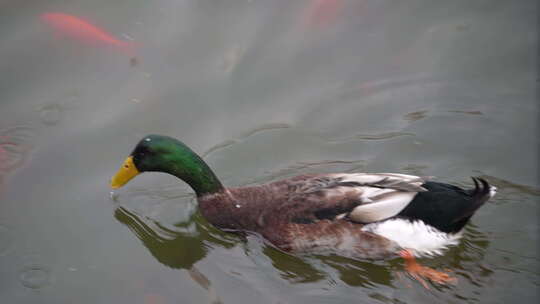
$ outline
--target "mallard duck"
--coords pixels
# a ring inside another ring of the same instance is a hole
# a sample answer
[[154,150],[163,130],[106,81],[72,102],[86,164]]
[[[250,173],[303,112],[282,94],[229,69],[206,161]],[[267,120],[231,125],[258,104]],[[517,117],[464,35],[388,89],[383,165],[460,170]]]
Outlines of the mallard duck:
[[111,180],[111,188],[117,189],[142,172],[162,172],[174,175],[188,184],[195,192],[202,215],[213,225],[223,230],[235,232],[250,232],[259,234],[277,248],[287,252],[298,253],[306,252],[319,254],[332,253],[351,258],[374,259],[402,256],[406,262],[406,270],[427,288],[425,279],[442,284],[456,280],[447,273],[419,265],[414,258],[441,254],[448,247],[458,243],[464,226],[476,211],[495,194],[497,189],[481,178],[473,178],[475,189],[465,190],[453,185],[431,181],[426,177],[392,173],[355,173],[307,174],[272,182],[263,185],[233,188],[226,188],[202,158],[180,141],[171,137],[159,135],[148,135],[140,141]]

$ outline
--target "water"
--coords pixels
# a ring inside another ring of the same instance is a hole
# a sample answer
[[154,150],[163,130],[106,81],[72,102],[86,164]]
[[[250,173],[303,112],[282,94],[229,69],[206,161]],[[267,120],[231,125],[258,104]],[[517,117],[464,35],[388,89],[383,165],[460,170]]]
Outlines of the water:
[[[75,1],[13,1],[0,5],[0,212],[0,295],[3,303],[430,303],[537,303],[539,286],[538,217],[539,210],[537,69],[537,6],[535,1],[336,1],[210,1]],[[392,171],[439,177],[440,181],[470,186],[469,175],[482,176],[500,188],[498,196],[480,209],[466,229],[464,240],[441,257],[421,260],[428,266],[452,269],[459,283],[427,290],[404,274],[402,261],[356,261],[334,256],[287,256],[254,237],[240,237],[218,231],[200,217],[190,189],[170,176],[145,173],[111,196],[107,182],[140,137],[151,133],[177,136],[201,154],[227,186],[253,184],[307,172]],[[86,44],[75,38],[57,36],[38,16],[45,12],[61,12],[86,18],[121,40],[136,42],[136,60],[111,46]]]

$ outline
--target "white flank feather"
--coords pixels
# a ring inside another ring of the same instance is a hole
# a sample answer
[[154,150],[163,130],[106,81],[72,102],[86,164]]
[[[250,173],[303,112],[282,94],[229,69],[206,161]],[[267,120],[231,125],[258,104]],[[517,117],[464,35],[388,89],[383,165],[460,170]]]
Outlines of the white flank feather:
[[412,250],[417,257],[426,256],[441,255],[443,251],[452,245],[456,245],[461,237],[461,233],[452,234],[444,233],[433,227],[428,225],[421,221],[416,221],[412,222],[404,219],[391,219],[386,221],[369,224],[363,227],[362,230],[382,236],[395,242],[404,249]]

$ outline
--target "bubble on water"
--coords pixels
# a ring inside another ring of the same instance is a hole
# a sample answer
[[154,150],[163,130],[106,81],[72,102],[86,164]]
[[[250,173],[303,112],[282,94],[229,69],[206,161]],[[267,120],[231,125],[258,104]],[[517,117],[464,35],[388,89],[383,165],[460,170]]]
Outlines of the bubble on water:
[[13,237],[12,230],[5,225],[1,223],[0,224],[0,257],[6,255],[10,252],[13,247],[13,243],[14,241]]
[[39,110],[39,115],[42,122],[47,125],[55,125],[61,120],[62,116],[62,108],[60,105],[56,104],[51,104],[41,107]]
[[111,200],[116,203],[119,202],[119,194],[113,191],[111,191],[109,196],[110,200]]
[[51,284],[52,280],[52,274],[51,269],[44,265],[35,263],[37,264],[31,264],[23,266],[20,272],[19,277],[21,284],[26,287],[32,289],[40,289],[45,287]]

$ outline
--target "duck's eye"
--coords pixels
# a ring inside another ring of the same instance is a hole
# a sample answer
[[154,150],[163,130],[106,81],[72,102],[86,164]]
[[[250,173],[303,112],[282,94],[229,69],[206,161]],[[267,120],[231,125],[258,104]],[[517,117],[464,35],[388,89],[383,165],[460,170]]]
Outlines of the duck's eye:
[[124,165],[123,167],[126,169],[129,169],[129,165],[125,164]]

